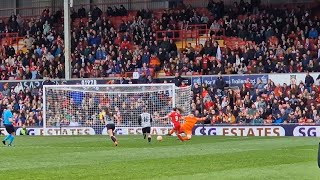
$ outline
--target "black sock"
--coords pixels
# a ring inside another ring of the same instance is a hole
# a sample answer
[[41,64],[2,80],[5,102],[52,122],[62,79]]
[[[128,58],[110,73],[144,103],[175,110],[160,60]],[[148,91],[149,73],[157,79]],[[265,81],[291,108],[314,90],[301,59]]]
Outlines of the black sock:
[[116,142],[116,138],[113,136],[111,136],[112,141],[115,142]]
[[146,139],[146,133],[143,134],[144,139]]
[[151,142],[151,137],[148,137],[148,142]]

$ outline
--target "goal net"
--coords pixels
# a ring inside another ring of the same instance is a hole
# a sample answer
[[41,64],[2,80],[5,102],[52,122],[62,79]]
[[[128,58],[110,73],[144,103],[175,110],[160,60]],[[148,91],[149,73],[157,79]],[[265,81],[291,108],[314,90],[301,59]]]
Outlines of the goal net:
[[[138,127],[138,117],[144,108],[155,117],[167,115],[171,111],[173,107],[178,107],[184,110],[184,114],[191,112],[190,104],[192,99],[191,92],[191,87],[176,88],[174,84],[131,84],[129,85],[51,85],[43,87],[43,134],[61,135],[61,128],[74,127],[89,127],[96,132],[100,132],[105,126],[104,121],[99,118],[101,112],[103,108],[107,108],[116,115],[115,123],[117,127]],[[170,120],[155,120],[152,123],[153,127],[163,127],[170,126]]]

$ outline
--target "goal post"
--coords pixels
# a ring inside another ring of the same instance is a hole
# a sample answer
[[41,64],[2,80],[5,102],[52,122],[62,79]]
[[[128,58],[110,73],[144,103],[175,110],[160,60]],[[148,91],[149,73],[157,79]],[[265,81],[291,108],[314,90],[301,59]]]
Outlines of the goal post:
[[[190,113],[191,109],[190,105],[192,99],[190,86],[179,88],[171,84],[143,84],[91,85],[43,85],[43,135],[53,134],[48,131],[55,131],[54,135],[60,135],[62,130],[67,128],[74,127],[80,128],[83,127],[89,127],[96,132],[100,132],[105,126],[104,121],[99,118],[102,109],[107,108],[116,115],[115,123],[117,127],[139,127],[138,117],[144,107],[155,117],[160,116],[164,116],[170,112],[173,107],[178,107],[184,110],[184,114]],[[156,127],[163,127],[170,126],[170,122],[166,120],[159,120],[155,119],[151,126]]]

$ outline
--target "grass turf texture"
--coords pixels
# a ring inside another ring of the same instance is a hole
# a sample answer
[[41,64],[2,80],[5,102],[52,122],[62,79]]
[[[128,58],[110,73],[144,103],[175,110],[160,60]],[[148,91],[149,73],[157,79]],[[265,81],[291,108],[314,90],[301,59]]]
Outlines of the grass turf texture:
[[105,136],[75,136],[35,137],[21,136],[16,138],[16,147],[0,147],[0,179],[6,180],[13,179],[104,179],[184,179],[207,179],[260,179],[295,179],[299,180],[306,179],[315,180],[320,178],[320,171],[317,165],[318,138],[288,137],[225,137],[203,136],[193,137],[192,141],[181,143],[174,137],[164,137],[164,141],[157,143],[155,135],[151,144],[150,144],[140,136],[119,136],[120,147],[113,147],[110,139]]

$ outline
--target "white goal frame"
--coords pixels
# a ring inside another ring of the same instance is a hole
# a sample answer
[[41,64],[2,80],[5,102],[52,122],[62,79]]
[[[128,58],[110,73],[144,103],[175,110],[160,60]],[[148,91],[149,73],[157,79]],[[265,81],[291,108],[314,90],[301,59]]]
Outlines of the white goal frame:
[[[176,95],[175,90],[180,88],[178,87],[176,87],[175,84],[171,83],[168,83],[164,84],[108,84],[88,85],[79,85],[81,84],[74,85],[43,85],[42,93],[43,105],[42,109],[43,115],[42,113],[43,121],[43,126],[44,134],[42,135],[47,135],[47,128],[46,109],[47,105],[46,100],[47,100],[46,93],[46,89],[51,88],[66,88],[64,89],[73,88],[80,88],[89,87],[93,88],[97,87],[152,87],[150,86],[156,87],[171,86],[172,94],[172,107],[175,107],[176,103]],[[83,90],[83,92],[88,92],[99,93],[99,91],[87,91]],[[130,93],[134,93],[134,91],[130,91]],[[149,91],[144,91],[147,92]]]

